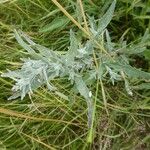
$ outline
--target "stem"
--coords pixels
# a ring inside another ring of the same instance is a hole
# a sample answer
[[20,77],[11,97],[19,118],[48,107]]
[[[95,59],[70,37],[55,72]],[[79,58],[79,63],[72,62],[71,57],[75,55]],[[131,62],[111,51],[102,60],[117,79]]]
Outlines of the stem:
[[78,0],[80,7],[83,18],[85,27],[86,30],[90,33],[88,26],[87,20],[86,19],[85,12],[83,6],[82,0]]
[[99,87],[99,81],[97,81],[96,92],[93,106],[92,117],[92,121],[90,129],[88,134],[87,141],[88,145],[90,143],[91,144],[93,140],[94,124],[95,117],[96,111],[96,105],[98,93]]
[[101,78],[100,77],[100,82],[102,94],[104,105],[107,115],[109,115],[107,108],[107,101],[104,88],[103,83]]
[[94,40],[89,32],[80,25],[80,23],[79,23],[65,10],[63,6],[61,6],[61,4],[56,0],[52,0],[53,3],[67,16],[75,25],[89,37],[89,39],[92,39],[95,43],[96,44],[98,45],[100,49],[112,59],[111,55],[95,40]]
[[75,25],[87,35],[90,36],[88,32],[74,19],[64,8],[64,7],[61,6],[59,2],[56,1],[58,0],[52,0],[53,3],[66,15]]

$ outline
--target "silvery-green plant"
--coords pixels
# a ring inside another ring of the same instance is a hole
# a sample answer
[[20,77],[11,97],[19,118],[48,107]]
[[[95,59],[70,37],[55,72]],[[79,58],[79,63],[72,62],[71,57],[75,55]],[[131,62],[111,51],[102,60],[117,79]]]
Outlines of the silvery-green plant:
[[[54,86],[51,82],[54,78],[68,77],[68,79],[74,86],[79,93],[83,96],[87,103],[88,109],[88,122],[89,128],[92,123],[93,101],[92,90],[88,87],[88,82],[94,82],[99,79],[103,81],[107,80],[111,82],[113,86],[117,82],[124,81],[126,90],[129,95],[133,95],[132,89],[129,83],[130,79],[136,79],[140,78],[146,80],[150,80],[150,73],[142,71],[133,67],[129,63],[129,57],[133,54],[137,54],[142,52],[146,50],[147,43],[150,38],[147,30],[141,40],[136,43],[132,42],[128,44],[123,39],[116,43],[112,42],[107,26],[110,22],[113,16],[114,11],[116,3],[114,0],[113,2],[104,15],[97,22],[93,17],[89,17],[89,26],[90,30],[91,38],[87,40],[83,43],[77,39],[74,32],[70,29],[70,45],[67,52],[62,55],[57,52],[35,43],[24,33],[21,31],[14,31],[15,37],[20,45],[28,52],[31,57],[30,58],[22,59],[23,63],[22,68],[16,71],[12,71],[8,70],[8,72],[1,75],[4,77],[8,77],[12,79],[16,82],[12,89],[13,93],[9,100],[15,99],[19,97],[23,100],[26,94],[32,94],[32,92],[44,84],[46,84],[48,89],[51,91],[58,91],[57,87]],[[95,43],[99,43],[105,51],[100,50],[98,45]],[[98,65],[96,69],[95,65],[95,60]],[[93,56],[94,53],[95,59]]]

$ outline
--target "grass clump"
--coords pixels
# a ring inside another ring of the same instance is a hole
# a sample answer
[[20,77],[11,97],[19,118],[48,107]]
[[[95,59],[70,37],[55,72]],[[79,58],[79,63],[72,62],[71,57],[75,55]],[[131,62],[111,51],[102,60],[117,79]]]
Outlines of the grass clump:
[[[7,52],[2,55],[7,58],[1,61],[2,72],[5,72],[5,64],[9,64],[13,65],[12,70],[16,68],[20,68],[20,70],[12,71],[1,75],[12,78],[16,82],[13,88],[14,95],[9,99],[15,99],[21,96],[24,101],[5,102],[6,98],[9,95],[8,90],[12,83],[1,77],[2,89],[7,89],[1,95],[2,99],[0,111],[2,115],[1,128],[1,134],[2,148],[11,149],[21,148],[26,149],[30,148],[35,149],[111,149],[124,149],[143,148],[147,149],[149,145],[148,141],[149,137],[148,133],[149,125],[148,121],[149,115],[149,91],[148,93],[149,85],[150,73],[148,73],[149,66],[139,69],[135,67],[137,63],[137,58],[142,58],[143,62],[149,63],[148,51],[149,41],[149,30],[147,27],[147,22],[141,26],[143,33],[137,37],[132,35],[137,32],[129,32],[129,28],[124,26],[121,37],[119,31],[114,29],[120,26],[121,20],[118,24],[118,18],[124,18],[133,15],[134,9],[138,9],[134,5],[127,2],[128,8],[124,4],[125,2],[120,0],[116,6],[116,1],[109,1],[104,5],[102,1],[100,4],[89,1],[82,2],[64,1],[65,8],[55,0],[51,1],[59,8],[55,8],[50,2],[51,8],[45,8],[49,2],[39,0],[35,1],[21,2],[3,3],[1,11],[2,15],[5,10],[2,10],[7,7],[8,11],[15,10],[20,17],[12,24],[18,24],[23,31],[29,30],[27,34],[21,31],[16,30],[12,35],[13,26],[8,25],[7,19],[3,19],[2,26],[3,33],[8,32],[1,45],[2,49],[6,47],[10,49],[9,53],[14,49],[17,53],[8,55]],[[18,49],[18,45],[14,41],[14,35],[18,42],[27,52]],[[96,10],[103,5],[101,16],[97,16]],[[26,59],[22,59],[24,63],[20,65],[20,63],[13,63],[26,55]],[[119,11],[126,12],[126,16],[116,15]],[[36,43],[27,35],[35,36]],[[34,5],[36,8],[31,14],[30,11]],[[43,20],[45,25],[41,27],[40,21]],[[47,19],[53,20],[48,26]],[[8,18],[13,18],[13,14],[8,14]],[[40,16],[34,15],[40,10]],[[63,17],[60,11],[64,13],[67,18]],[[9,44],[4,44],[10,37]],[[49,45],[56,51],[48,49]],[[93,9],[89,9],[89,5],[93,5]],[[6,61],[10,56],[11,62]],[[133,40],[133,42],[129,42],[128,38]],[[28,93],[30,98],[24,96]],[[60,14],[55,19],[55,14]],[[109,25],[114,15],[113,22]],[[87,125],[87,113],[88,115],[88,128]],[[137,5],[141,8],[141,2]],[[46,85],[51,92],[47,91]],[[131,4],[132,9],[128,10]],[[133,19],[132,21],[141,24]],[[49,36],[50,41],[46,42]],[[117,5],[122,7],[117,9]],[[94,13],[96,17],[91,17]],[[68,30],[70,33],[70,38],[68,35]],[[87,12],[85,13],[84,8],[86,8]],[[28,15],[28,21],[25,19]],[[141,89],[137,92],[135,89]],[[18,11],[22,11],[21,15]],[[16,23],[21,21],[22,19],[22,23]],[[114,14],[115,4],[116,9]],[[81,16],[77,15],[80,12]],[[86,17],[87,13],[90,16]],[[68,50],[67,48],[70,42]]]

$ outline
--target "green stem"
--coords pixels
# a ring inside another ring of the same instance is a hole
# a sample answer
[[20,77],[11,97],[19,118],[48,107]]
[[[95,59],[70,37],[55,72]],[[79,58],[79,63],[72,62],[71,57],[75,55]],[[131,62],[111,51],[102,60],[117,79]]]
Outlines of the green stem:
[[96,111],[96,105],[98,93],[99,85],[99,81],[97,81],[96,92],[94,101],[93,106],[92,117],[92,121],[90,129],[88,134],[87,141],[88,145],[90,143],[91,144],[93,140],[94,124],[95,117]]

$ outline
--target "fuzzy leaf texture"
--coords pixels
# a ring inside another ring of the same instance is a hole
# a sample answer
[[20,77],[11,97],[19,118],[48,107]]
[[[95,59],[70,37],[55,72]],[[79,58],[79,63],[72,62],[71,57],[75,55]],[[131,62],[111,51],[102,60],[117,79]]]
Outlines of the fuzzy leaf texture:
[[[130,65],[129,59],[133,54],[137,54],[145,51],[147,47],[150,36],[147,29],[142,39],[135,44],[131,42],[127,46],[126,41],[116,42],[118,43],[112,42],[110,34],[107,27],[111,20],[112,19],[116,3],[116,0],[114,0],[104,15],[99,21],[94,20],[94,17],[89,17],[90,27],[89,26],[93,39],[79,41],[76,37],[74,32],[70,29],[70,45],[67,52],[61,56],[57,51],[52,50],[40,45],[33,42],[26,34],[21,31],[14,31],[15,38],[18,42],[29,54],[30,58],[26,59],[22,59],[23,63],[21,69],[14,71],[7,70],[9,72],[1,74],[3,77],[7,77],[12,79],[16,82],[12,89],[13,94],[8,100],[19,98],[20,96],[22,101],[26,94],[31,94],[35,90],[41,86],[46,84],[50,91],[55,91],[55,93],[68,100],[66,96],[60,93],[57,88],[51,83],[53,79],[57,78],[66,77],[76,88],[78,92],[86,100],[88,108],[88,123],[90,128],[92,121],[92,114],[93,110],[92,97],[92,89],[89,87],[97,80],[102,79],[103,83],[104,81],[111,82],[113,86],[115,83],[120,81],[124,82],[124,87],[129,95],[133,95],[132,83],[132,79],[137,80],[138,79],[149,81],[150,77],[150,73],[145,72]],[[99,40],[96,42],[103,43],[104,49],[110,54],[103,53],[95,43],[95,40]],[[95,58],[93,58],[93,53],[95,54],[98,66],[98,68],[95,67]],[[149,82],[147,85],[149,89]],[[139,86],[142,87],[143,85]]]
[[[98,33],[103,37],[102,41],[107,41],[104,43],[104,47],[110,54],[116,56],[111,59],[106,55],[97,51],[95,51],[99,66],[98,70],[95,70],[94,64],[93,53],[94,49],[97,48],[93,40],[88,40],[82,43],[76,39],[75,34],[71,29],[70,34],[70,46],[68,50],[65,55],[59,55],[57,52],[35,43],[25,34],[21,31],[14,31],[14,34],[19,44],[30,54],[31,58],[27,59],[23,59],[24,64],[20,70],[14,71],[10,71],[1,75],[4,77],[8,77],[16,81],[16,83],[12,89],[14,94],[14,95],[8,99],[14,99],[20,96],[22,100],[27,93],[33,93],[31,92],[44,84],[47,84],[48,89],[53,90],[57,89],[49,82],[57,77],[67,76],[72,84],[77,83],[77,78],[84,77],[84,73],[89,76],[88,81],[90,82],[96,80],[96,77],[103,79],[107,77],[106,74],[108,74],[113,85],[117,82],[123,80],[125,83],[125,88],[128,79],[135,78],[146,79],[146,80],[150,79],[150,73],[142,71],[133,67],[129,65],[128,56],[133,54],[141,52],[145,49],[147,41],[150,39],[149,33],[147,29],[141,41],[136,45],[131,42],[130,47],[126,46],[126,41],[122,42],[122,44],[112,43],[111,38],[109,32],[106,28],[112,18],[116,3],[116,0],[114,0],[110,6],[107,11],[101,19],[101,25],[99,21],[97,25],[94,19],[90,20],[90,29],[91,29]],[[87,90],[84,92],[78,89],[79,93],[86,99],[88,99],[85,93],[89,93],[90,92],[85,92],[90,90],[87,88],[83,88]],[[124,81],[120,73],[123,71],[127,79]],[[135,49],[138,45],[140,50]],[[116,55],[119,51],[120,55]],[[94,28],[96,24],[97,28]],[[104,32],[98,32],[102,30]],[[102,34],[105,32],[107,34]],[[76,87],[79,88],[80,86]]]
[[104,15],[98,20],[98,24],[96,26],[96,23],[93,17],[89,17],[89,20],[91,28],[90,29],[94,36],[95,37],[96,37],[102,34],[112,19],[114,12],[116,4],[116,0],[114,0]]
[[28,36],[23,33],[24,32],[18,31],[18,33],[15,29],[15,36],[19,44],[31,55],[32,59],[22,59],[24,63],[20,70],[14,71],[10,71],[10,70],[6,73],[2,74],[3,77],[8,77],[14,80],[15,80],[16,84],[13,86],[12,90],[14,94],[9,99],[9,100],[14,99],[20,96],[22,100],[23,99],[27,93],[33,93],[31,92],[44,84],[47,84],[48,90],[52,90],[56,89],[53,85],[49,83],[49,81],[55,79],[53,78],[59,77],[68,76],[68,80],[71,80],[72,83],[74,83],[76,77],[80,76],[80,71],[81,69],[90,68],[92,61],[91,53],[89,50],[89,46],[88,41],[84,48],[83,46],[81,49],[78,45],[77,40],[74,34],[71,30],[70,33],[70,41],[71,39],[69,50],[66,54],[61,56],[56,52],[53,51],[43,46],[37,44],[30,40]]

